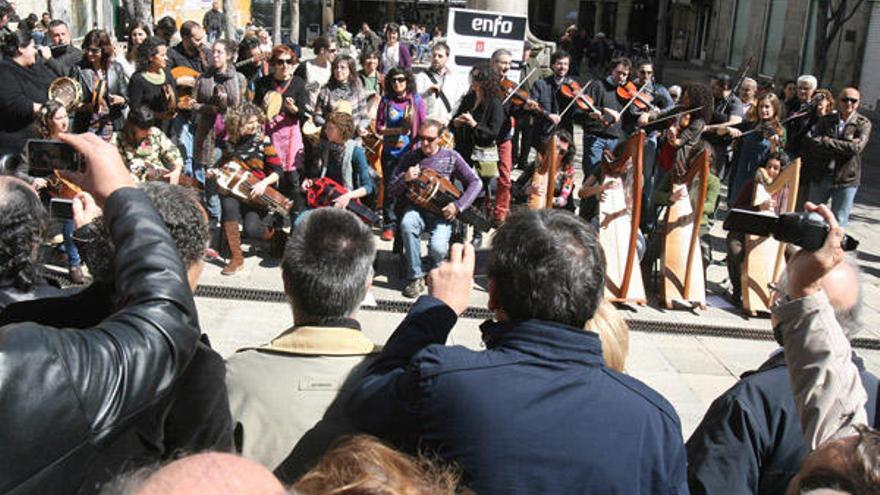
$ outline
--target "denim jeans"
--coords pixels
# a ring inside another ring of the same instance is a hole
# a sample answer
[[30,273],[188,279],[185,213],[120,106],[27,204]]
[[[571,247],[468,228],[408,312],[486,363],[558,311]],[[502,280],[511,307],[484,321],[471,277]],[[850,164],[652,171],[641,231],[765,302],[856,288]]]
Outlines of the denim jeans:
[[596,166],[600,165],[603,153],[605,149],[613,150],[618,142],[618,138],[606,138],[584,133],[583,136],[583,172],[585,176],[592,173]]
[[62,231],[64,252],[65,252],[68,258],[68,267],[75,267],[81,265],[81,259],[73,239],[73,234],[75,230],[74,220],[66,220],[63,225]]
[[651,133],[647,138],[645,142],[643,154],[643,187],[642,210],[640,224],[651,232],[656,221],[655,214],[655,207],[653,199],[654,190],[660,179],[658,172],[663,170],[655,170],[658,141],[658,133]]
[[384,187],[386,192],[384,197],[382,209],[383,215],[383,228],[387,230],[394,230],[396,226],[397,222],[396,208],[397,198],[387,193],[390,189],[390,185],[398,162],[398,158],[394,157],[387,153],[383,153],[381,161],[383,176]]
[[844,187],[833,187],[833,178],[830,176],[826,176],[819,182],[811,181],[809,187],[809,201],[815,204],[825,203],[831,198],[831,204],[830,208],[841,227],[846,227],[849,219],[857,190],[858,186]]
[[430,232],[428,247],[429,258],[431,263],[430,269],[438,266],[448,253],[450,240],[452,232],[452,224],[444,219],[433,214],[420,211],[409,205],[403,213],[400,223],[400,229],[406,267],[407,280],[413,280],[424,276],[421,261],[420,236],[426,230]]
[[205,181],[205,171],[203,165],[193,162],[194,146],[194,136],[193,131],[194,125],[190,117],[179,114],[173,120],[171,126],[171,137],[177,144],[184,162],[184,172],[185,174],[198,180],[200,184],[204,185]]

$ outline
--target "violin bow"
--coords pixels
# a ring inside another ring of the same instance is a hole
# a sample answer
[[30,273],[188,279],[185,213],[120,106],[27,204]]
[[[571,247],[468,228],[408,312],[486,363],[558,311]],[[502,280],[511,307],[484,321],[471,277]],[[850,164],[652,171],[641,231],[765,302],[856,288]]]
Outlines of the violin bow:
[[502,101],[502,105],[506,104],[509,100],[528,80],[531,76],[539,67],[535,67],[516,85]]
[[[574,97],[571,101],[566,107],[559,115],[561,120],[562,118],[570,109],[576,102],[584,93],[589,86],[594,82],[592,80],[585,84],[581,89]],[[585,100],[590,107],[594,112],[600,113],[590,102]]]
[[622,116],[625,112],[634,102],[639,96],[647,87],[650,81],[646,81],[642,86],[636,93],[622,109],[621,109],[620,113]]
[[688,110],[676,113],[671,115],[647,122],[647,123],[639,127],[645,127],[664,121],[672,119],[699,111],[703,109],[703,105],[695,108]]

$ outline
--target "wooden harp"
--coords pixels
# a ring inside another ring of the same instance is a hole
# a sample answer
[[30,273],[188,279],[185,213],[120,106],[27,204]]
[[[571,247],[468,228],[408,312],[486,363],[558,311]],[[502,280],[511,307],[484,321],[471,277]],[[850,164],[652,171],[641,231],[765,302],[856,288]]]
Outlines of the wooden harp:
[[[744,241],[744,256],[741,270],[742,306],[744,311],[753,316],[760,312],[769,312],[772,295],[768,285],[778,279],[785,267],[785,252],[786,244],[772,238],[746,234]],[[799,176],[801,165],[801,159],[797,159],[784,169],[770,185],[756,180],[752,204],[756,206],[769,199],[776,200],[776,214],[795,212],[799,185]],[[758,169],[760,174],[763,169]]]
[[553,207],[554,192],[559,158],[557,146],[557,135],[554,133],[547,142],[543,154],[539,155],[535,170],[532,179],[531,184],[533,192],[529,194],[528,205],[529,209],[535,210]]
[[[673,177],[671,193],[684,189],[684,196],[668,206],[665,217],[665,227],[661,260],[662,270],[661,295],[664,305],[671,310],[675,300],[693,307],[698,305],[704,310],[706,306],[705,279],[700,253],[699,238],[700,221],[702,217],[708,188],[709,168],[709,151],[704,149],[691,161],[688,173],[679,177]],[[699,181],[693,203],[688,190],[695,180]]]
[[637,245],[642,204],[644,143],[646,138],[645,134],[641,129],[619,147],[612,162],[603,161],[602,166],[604,179],[603,184],[615,182],[619,185],[604,191],[604,198],[599,203],[599,235],[606,259],[605,290],[606,298],[613,302],[631,302],[643,305],[647,303],[641,271],[638,264]]

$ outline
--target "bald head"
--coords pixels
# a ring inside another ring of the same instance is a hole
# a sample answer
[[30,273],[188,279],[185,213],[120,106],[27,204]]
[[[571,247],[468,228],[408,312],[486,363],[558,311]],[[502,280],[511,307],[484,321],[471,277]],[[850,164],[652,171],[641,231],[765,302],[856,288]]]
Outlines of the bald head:
[[285,490],[281,484],[267,468],[252,461],[234,455],[222,453],[205,453],[191,456],[171,463],[156,472],[147,479],[136,493],[140,495],[180,495],[197,493],[203,495],[267,495],[284,494]]
[[835,311],[836,319],[849,339],[860,330],[861,324],[860,318],[862,306],[862,293],[858,267],[855,261],[849,257],[843,262],[838,265],[821,280],[821,285]]

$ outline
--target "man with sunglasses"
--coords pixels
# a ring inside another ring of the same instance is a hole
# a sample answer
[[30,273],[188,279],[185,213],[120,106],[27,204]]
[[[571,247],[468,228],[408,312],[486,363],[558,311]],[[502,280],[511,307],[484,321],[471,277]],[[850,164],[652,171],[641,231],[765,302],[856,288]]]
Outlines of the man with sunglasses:
[[871,130],[871,120],[857,112],[861,95],[857,89],[849,87],[841,91],[838,101],[839,112],[823,116],[818,119],[813,136],[808,143],[809,152],[804,154],[806,171],[809,181],[809,200],[817,205],[831,200],[831,210],[842,227],[847,225],[855,196],[860,184],[861,170],[861,156],[867,144]]
[[[428,246],[430,264],[429,270],[439,265],[448,253],[453,221],[459,213],[471,206],[481,190],[482,181],[457,151],[441,148],[438,140],[444,125],[433,119],[426,119],[420,127],[418,135],[419,147],[404,155],[400,160],[388,188],[388,195],[393,196],[403,196],[404,203],[400,226],[406,274],[408,281],[402,292],[405,297],[414,298],[423,292],[426,287],[421,260],[420,238],[423,231],[430,230],[430,238]],[[408,183],[418,178],[422,168],[434,170],[451,181],[458,181],[465,185],[465,189],[459,198],[445,207],[441,217],[417,207],[407,200],[404,193]]]

